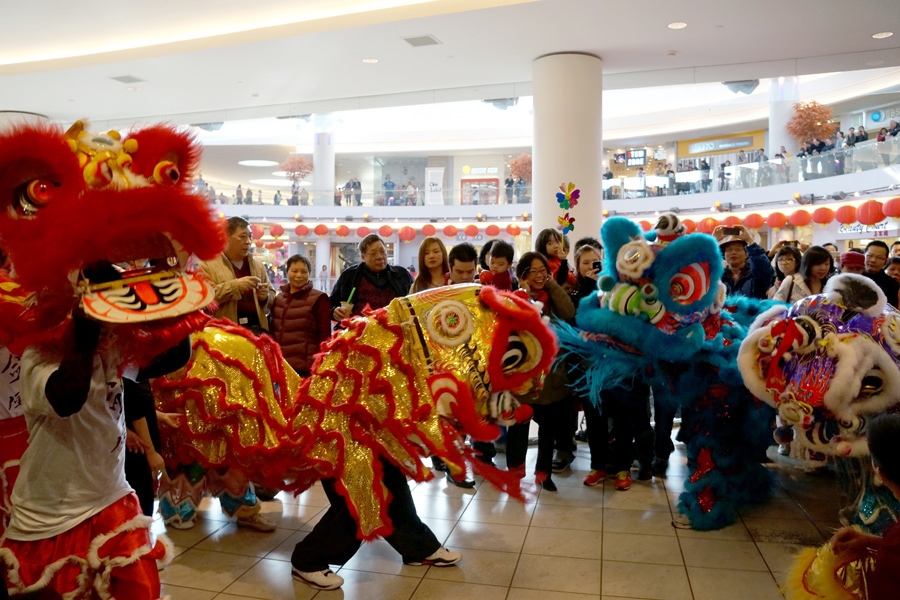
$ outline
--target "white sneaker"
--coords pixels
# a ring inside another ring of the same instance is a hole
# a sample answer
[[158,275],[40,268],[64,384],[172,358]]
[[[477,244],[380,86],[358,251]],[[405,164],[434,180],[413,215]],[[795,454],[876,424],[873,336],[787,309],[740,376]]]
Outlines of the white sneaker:
[[292,577],[307,584],[312,587],[323,590],[333,590],[338,588],[344,583],[344,579],[329,569],[312,572],[303,572],[292,566]]
[[192,519],[184,521],[179,518],[173,518],[173,519],[164,521],[167,528],[171,528],[181,530],[185,530],[190,529],[194,527],[194,520]]
[[276,526],[274,522],[262,516],[262,515],[258,513],[249,517],[237,518],[237,526],[251,528],[263,532],[271,532],[275,530]]
[[461,552],[451,551],[446,548],[442,547],[435,552],[421,561],[411,562],[404,563],[410,566],[426,566],[445,567],[454,565],[462,560],[463,556]]

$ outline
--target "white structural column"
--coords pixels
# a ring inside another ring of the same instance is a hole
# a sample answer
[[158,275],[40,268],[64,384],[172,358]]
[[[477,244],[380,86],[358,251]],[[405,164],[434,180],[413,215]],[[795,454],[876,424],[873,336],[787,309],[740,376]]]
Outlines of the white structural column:
[[314,206],[333,206],[335,185],[334,121],[331,114],[315,114],[314,119],[313,183],[312,198]]
[[314,272],[310,274],[310,279],[314,279],[314,287],[319,290],[319,275],[323,265],[328,268],[329,280],[325,291],[330,294],[334,281],[338,274],[331,275],[331,242],[329,238],[325,237],[320,237],[316,242],[316,246]]
[[786,130],[787,123],[791,120],[793,113],[793,105],[799,100],[799,92],[798,79],[794,77],[781,77],[771,79],[769,98],[769,115],[768,138],[769,144],[766,155],[772,159],[783,145],[790,154],[795,154],[797,149],[797,142]]
[[534,235],[546,227],[557,228],[557,218],[564,214],[555,198],[560,184],[572,182],[581,192],[577,206],[568,211],[575,220],[572,240],[585,236],[598,236],[602,218],[602,60],[595,56],[576,53],[561,53],[540,57],[533,62],[533,187],[532,194]]

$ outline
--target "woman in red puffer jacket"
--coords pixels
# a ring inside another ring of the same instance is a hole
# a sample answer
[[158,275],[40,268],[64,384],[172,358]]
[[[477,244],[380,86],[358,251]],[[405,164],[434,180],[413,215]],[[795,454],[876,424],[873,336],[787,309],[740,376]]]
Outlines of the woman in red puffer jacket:
[[287,271],[288,283],[281,287],[270,316],[270,331],[275,340],[281,347],[284,357],[294,370],[303,377],[309,377],[315,354],[317,354],[322,343],[330,338],[332,333],[331,308],[328,296],[323,292],[313,289],[313,282],[309,277],[311,266],[309,260],[297,253],[287,260]]

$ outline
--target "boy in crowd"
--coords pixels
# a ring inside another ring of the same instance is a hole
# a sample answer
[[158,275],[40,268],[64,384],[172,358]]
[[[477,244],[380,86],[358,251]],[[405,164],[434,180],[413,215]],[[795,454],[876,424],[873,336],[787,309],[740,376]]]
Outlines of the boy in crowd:
[[497,240],[492,245],[490,249],[489,260],[490,271],[482,271],[480,278],[481,283],[492,286],[500,290],[511,291],[518,289],[518,283],[513,277],[510,269],[514,261],[514,249],[512,245],[502,240]]
[[475,275],[478,259],[478,254],[474,247],[468,243],[463,243],[453,247],[448,255],[448,260],[450,268],[449,279],[451,284],[475,283]]

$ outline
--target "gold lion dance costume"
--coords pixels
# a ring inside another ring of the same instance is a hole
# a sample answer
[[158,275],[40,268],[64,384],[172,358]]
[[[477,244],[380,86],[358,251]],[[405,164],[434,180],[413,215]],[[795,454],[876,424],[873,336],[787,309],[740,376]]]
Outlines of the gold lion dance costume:
[[[0,134],[0,247],[8,255],[10,271],[0,271],[0,343],[21,357],[20,395],[29,438],[12,492],[10,522],[0,549],[0,562],[9,595],[49,593],[51,597],[156,600],[161,593],[156,560],[165,561],[169,553],[164,538],[152,543],[149,530],[151,519],[142,515],[137,498],[124,479],[125,434],[122,374],[152,377],[187,361],[188,335],[209,320],[198,311],[215,297],[209,284],[187,270],[189,257],[214,258],[224,245],[224,233],[202,198],[193,194],[189,180],[199,161],[199,146],[190,135],[165,126],[145,127],[122,137],[117,131],[91,135],[80,121],[67,132],[46,124],[15,126]],[[149,267],[119,272],[112,264],[131,262],[150,258]]]
[[168,435],[166,454],[179,463],[199,462],[201,479],[184,478],[170,486],[169,501],[177,512],[188,516],[196,508],[203,485],[202,473],[229,467],[268,487],[301,492],[320,479],[334,479],[359,527],[358,538],[367,540],[391,534],[387,493],[381,483],[383,459],[417,482],[434,477],[419,459],[437,454],[455,474],[469,467],[512,495],[521,496],[517,477],[482,463],[463,441],[467,434],[475,440],[492,441],[500,435],[498,426],[528,419],[531,410],[518,404],[513,397],[540,385],[556,354],[556,340],[536,306],[519,296],[476,285],[462,285],[431,290],[392,301],[387,307],[344,321],[346,328],[324,345],[308,379],[300,381],[269,338],[256,338],[227,321],[215,321],[193,339],[193,356],[187,367],[153,382],[158,409],[188,415],[178,432]]

